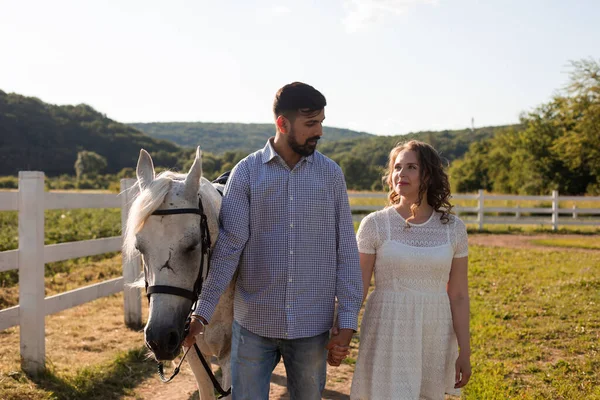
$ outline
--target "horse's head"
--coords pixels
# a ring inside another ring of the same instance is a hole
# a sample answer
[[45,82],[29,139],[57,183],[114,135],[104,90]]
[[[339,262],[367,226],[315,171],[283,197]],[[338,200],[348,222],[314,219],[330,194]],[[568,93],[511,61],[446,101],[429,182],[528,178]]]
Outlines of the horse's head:
[[[141,253],[143,262],[146,287],[165,286],[193,293],[199,274],[203,273],[201,266],[202,247],[201,236],[201,216],[191,211],[180,214],[166,213],[162,210],[198,209],[201,198],[204,212],[208,219],[208,224],[213,244],[218,233],[217,220],[220,203],[220,195],[206,179],[202,178],[201,152],[198,147],[194,162],[187,175],[167,171],[155,176],[154,166],[150,156],[145,150],[141,150],[137,166],[137,178],[140,192],[130,208],[125,237],[124,250],[126,254],[133,255],[137,252]],[[172,360],[177,356],[185,335],[185,323],[192,306],[193,300],[177,293],[169,293],[159,290],[149,296],[149,317],[144,331],[146,344],[151,349],[158,360]]]

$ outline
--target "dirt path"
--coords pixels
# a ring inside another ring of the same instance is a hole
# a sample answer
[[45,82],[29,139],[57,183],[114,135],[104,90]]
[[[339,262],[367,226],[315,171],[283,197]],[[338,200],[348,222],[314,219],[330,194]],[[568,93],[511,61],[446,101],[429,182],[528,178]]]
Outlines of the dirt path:
[[[163,384],[156,375],[146,379],[143,383],[136,387],[135,395],[131,397],[125,397],[126,399],[147,400],[198,400],[198,395],[196,389],[196,382],[189,366],[186,364],[181,370],[178,376],[169,384]],[[336,400],[348,400],[353,367],[347,365],[343,365],[337,368],[328,368],[326,388],[323,394],[323,399]],[[269,399],[274,400],[285,400],[289,399],[287,392],[285,370],[282,362],[280,362],[272,375]]]

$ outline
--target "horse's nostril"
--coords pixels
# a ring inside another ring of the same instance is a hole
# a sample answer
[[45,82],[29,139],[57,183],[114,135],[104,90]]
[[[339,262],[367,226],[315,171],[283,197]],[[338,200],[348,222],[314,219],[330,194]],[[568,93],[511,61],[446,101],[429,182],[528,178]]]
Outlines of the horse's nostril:
[[158,350],[158,343],[157,343],[153,341],[146,341],[146,344],[149,349],[155,352]]
[[169,351],[174,351],[178,348],[180,340],[179,335],[176,331],[171,331],[168,336],[167,346]]

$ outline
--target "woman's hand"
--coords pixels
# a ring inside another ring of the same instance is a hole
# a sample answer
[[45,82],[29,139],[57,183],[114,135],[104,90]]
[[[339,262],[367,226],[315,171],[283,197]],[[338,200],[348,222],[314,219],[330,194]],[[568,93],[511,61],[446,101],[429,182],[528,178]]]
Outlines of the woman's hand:
[[471,374],[471,369],[470,356],[460,353],[456,361],[455,366],[456,375],[455,376],[455,388],[461,388],[465,386],[468,382],[470,378]]

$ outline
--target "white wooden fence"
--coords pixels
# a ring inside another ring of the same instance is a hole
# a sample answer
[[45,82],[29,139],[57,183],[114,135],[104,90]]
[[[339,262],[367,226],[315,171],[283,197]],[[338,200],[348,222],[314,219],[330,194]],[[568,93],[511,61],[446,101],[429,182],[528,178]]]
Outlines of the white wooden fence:
[[18,250],[0,252],[0,272],[15,269],[19,270],[19,305],[0,310],[0,331],[16,325],[20,326],[20,351],[23,370],[33,374],[39,373],[45,366],[45,316],[92,301],[99,298],[124,291],[124,317],[126,325],[133,327],[141,327],[141,290],[125,285],[136,280],[140,271],[140,257],[129,261],[123,258],[123,276],[45,298],[44,273],[44,264],[64,260],[116,251],[120,251],[122,242],[121,236],[51,245],[44,245],[44,211],[54,209],[99,208],[121,208],[121,222],[124,229],[131,200],[134,194],[133,179],[125,179],[121,181],[121,195],[111,194],[94,194],[59,192],[44,192],[44,172],[21,171],[19,175],[19,192],[0,192],[0,211],[18,211]]
[[[476,194],[458,194],[452,195],[452,199],[477,200],[477,207],[454,207],[453,211],[459,215],[464,214],[476,214],[476,219],[462,218],[468,224],[476,223],[480,232],[487,225],[497,224],[510,225],[532,224],[537,225],[550,225],[554,231],[561,225],[596,226],[600,227],[600,208],[579,208],[575,205],[571,208],[559,208],[559,203],[569,201],[576,202],[587,201],[600,201],[600,196],[593,197],[587,196],[559,196],[558,191],[553,191],[551,196],[529,196],[485,194],[482,189]],[[485,201],[527,201],[550,202],[550,207],[493,207],[485,205]],[[350,193],[349,198],[375,198],[382,199],[382,206],[388,194],[380,193]],[[353,211],[374,211],[379,210],[383,207],[379,205],[371,206],[365,206],[355,205],[351,207]],[[497,213],[510,214],[515,216],[500,217],[492,215]],[[546,218],[537,216],[539,214],[548,214]],[[536,216],[522,216],[530,213]]]
[[[0,310],[0,331],[13,326],[20,326],[20,347],[23,370],[33,374],[40,372],[45,366],[45,316],[124,290],[124,318],[126,326],[141,327],[141,290],[127,286],[136,279],[140,271],[140,257],[129,261],[123,258],[123,276],[45,298],[44,275],[44,264],[68,259],[117,251],[121,249],[122,240],[120,236],[107,238],[49,245],[44,245],[44,210],[56,209],[95,208],[121,208],[121,223],[124,230],[130,203],[136,191],[133,178],[121,180],[121,194],[93,194],[61,192],[44,192],[44,172],[21,171],[19,175],[19,190],[15,192],[0,192],[0,211],[18,211],[18,249],[0,252],[0,272],[15,269],[19,269],[19,305]],[[466,199],[477,200],[477,207],[456,207],[457,213],[476,213],[479,229],[483,229],[484,224],[508,224],[506,219],[486,217],[485,213],[515,213],[515,217],[509,224],[548,223],[556,230],[559,225],[559,214],[571,214],[574,218],[581,214],[600,216],[600,209],[559,209],[559,201],[600,201],[600,197],[559,197],[556,191],[550,196],[528,196],[486,195],[482,191],[473,195],[454,195],[454,199]],[[551,208],[484,207],[484,200],[524,200],[551,201]],[[548,222],[520,218],[520,213],[544,213],[552,216]],[[578,220],[560,221],[560,225],[600,225],[600,220]],[[349,197],[368,197],[385,198],[386,194],[360,193],[350,193]],[[371,211],[381,209],[383,206],[352,206],[353,210]]]

